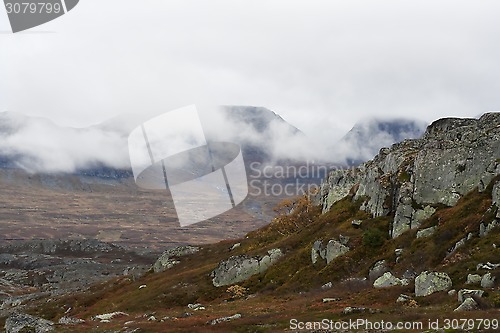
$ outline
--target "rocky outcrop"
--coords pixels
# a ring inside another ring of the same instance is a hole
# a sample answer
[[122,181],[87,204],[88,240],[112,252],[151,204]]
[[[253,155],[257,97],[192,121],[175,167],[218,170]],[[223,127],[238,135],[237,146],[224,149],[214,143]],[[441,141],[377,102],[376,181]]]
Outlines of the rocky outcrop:
[[177,258],[188,255],[193,254],[199,251],[200,249],[199,247],[191,246],[181,246],[169,249],[163,252],[163,253],[156,261],[153,266],[153,271],[156,273],[164,271],[171,268],[181,262]]
[[[363,199],[362,209],[377,217],[393,214],[394,218],[390,231],[393,238],[410,229],[418,228],[424,220],[431,216],[435,211],[434,205],[441,204],[452,206],[463,196],[476,187],[483,192],[492,179],[500,173],[500,113],[488,113],[477,119],[465,119],[447,118],[436,121],[428,127],[422,139],[408,140],[395,144],[390,148],[383,148],[373,160],[349,170],[336,170],[329,174],[318,195],[324,211],[328,211],[333,204],[351,193],[354,200]],[[498,204],[498,186],[495,186],[493,196]]]
[[347,246],[349,238],[341,235],[338,240],[329,240],[325,247],[322,241],[320,240],[315,241],[312,247],[311,252],[311,258],[313,265],[317,262],[319,258],[326,260],[327,265],[336,258],[347,253],[351,249]]
[[283,254],[280,249],[271,249],[264,257],[249,257],[245,255],[233,256],[228,259],[228,260],[220,262],[217,268],[211,273],[213,285],[217,287],[229,285],[243,281],[256,274],[263,273],[280,258],[284,255]]
[[452,281],[450,277],[446,273],[438,272],[431,272],[425,271],[415,278],[415,295],[418,297],[423,296],[427,296],[439,291],[444,291],[452,287]]
[[15,333],[26,332],[41,333],[50,332],[54,330],[54,323],[50,321],[44,319],[29,315],[21,313],[15,313],[7,318],[5,325],[5,333]]

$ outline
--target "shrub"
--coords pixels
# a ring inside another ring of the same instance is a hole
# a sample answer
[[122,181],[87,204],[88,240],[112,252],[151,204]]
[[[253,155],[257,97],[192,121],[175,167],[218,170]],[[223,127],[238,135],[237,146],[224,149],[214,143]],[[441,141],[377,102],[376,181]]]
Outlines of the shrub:
[[366,230],[365,230],[363,234],[363,245],[367,247],[374,248],[378,248],[382,246],[385,241],[387,237],[386,233],[376,228],[370,228]]

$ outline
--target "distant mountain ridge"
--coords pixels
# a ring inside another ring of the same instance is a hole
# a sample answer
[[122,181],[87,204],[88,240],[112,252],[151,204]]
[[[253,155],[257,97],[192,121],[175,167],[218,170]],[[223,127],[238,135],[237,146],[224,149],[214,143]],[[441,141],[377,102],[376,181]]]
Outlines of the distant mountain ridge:
[[369,118],[356,123],[352,129],[338,142],[334,150],[344,155],[346,160],[349,165],[356,165],[366,161],[372,158],[378,153],[381,148],[390,147],[392,144],[400,142],[406,139],[416,139],[421,137],[424,133],[428,124],[425,122],[412,119],[399,118],[389,119]]
[[[73,173],[102,178],[126,178],[131,176],[127,138],[131,130],[140,124],[146,116],[134,115],[125,115],[116,117],[97,125],[84,128],[74,128],[60,126],[47,119],[27,116],[9,112],[0,113],[0,168],[18,168],[37,173]],[[358,164],[372,158],[383,147],[387,147],[402,140],[420,137],[425,129],[426,123],[409,119],[367,119],[357,123],[327,154],[317,152],[320,147],[310,140],[299,129],[285,121],[282,117],[267,108],[252,106],[223,106],[220,112],[214,115],[209,133],[211,138],[239,143],[242,148],[244,157],[247,164],[255,161],[263,163],[299,163],[311,160],[321,160],[326,163],[347,164]]]

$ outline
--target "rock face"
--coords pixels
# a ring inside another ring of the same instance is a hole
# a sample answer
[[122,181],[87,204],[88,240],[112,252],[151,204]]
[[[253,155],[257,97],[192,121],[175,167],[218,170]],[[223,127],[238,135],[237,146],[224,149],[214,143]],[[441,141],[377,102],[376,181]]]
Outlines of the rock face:
[[[447,118],[436,121],[429,126],[421,139],[408,140],[395,144],[390,148],[383,148],[374,159],[356,168],[331,172],[321,187],[319,202],[322,204],[324,212],[329,210],[332,205],[350,193],[354,195],[353,200],[364,199],[362,209],[377,217],[395,214],[390,233],[395,238],[409,229],[418,228],[423,220],[431,216],[435,211],[432,205],[441,204],[452,206],[464,195],[476,187],[482,192],[492,179],[500,173],[500,113],[487,113],[479,119],[463,119]],[[498,191],[499,186],[496,186],[493,195],[498,204]]]
[[11,333],[30,332],[39,333],[50,332],[54,330],[54,323],[50,321],[29,315],[20,313],[15,313],[10,316],[6,321],[5,326],[5,333]]
[[228,260],[220,262],[217,268],[211,273],[213,285],[217,287],[229,285],[243,281],[247,279],[253,275],[261,273],[265,271],[279,259],[283,256],[283,254],[280,249],[271,249],[264,257],[249,257],[245,255],[233,256],[228,259]]
[[425,271],[415,278],[415,294],[417,297],[430,295],[435,292],[442,291],[449,289],[452,285],[452,281],[450,277],[446,273],[436,272],[429,272]]
[[175,258],[193,254],[199,251],[200,249],[199,247],[189,246],[180,246],[164,251],[163,253],[157,260],[153,266],[153,271],[156,273],[164,271],[171,268],[181,262]]
[[325,259],[328,265],[332,260],[338,257],[347,253],[351,249],[346,245],[348,242],[348,238],[341,236],[339,241],[335,240],[329,240],[325,247],[321,240],[315,241],[311,250],[311,258],[313,265],[317,262],[319,258]]

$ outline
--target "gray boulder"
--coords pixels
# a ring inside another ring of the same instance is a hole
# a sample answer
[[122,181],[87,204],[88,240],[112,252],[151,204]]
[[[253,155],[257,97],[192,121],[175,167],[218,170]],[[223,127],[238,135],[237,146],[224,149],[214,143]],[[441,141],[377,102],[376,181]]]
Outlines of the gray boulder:
[[416,238],[424,238],[429,237],[433,235],[437,229],[437,226],[432,226],[434,227],[431,227],[417,231]]
[[156,261],[153,266],[153,271],[156,273],[164,271],[171,268],[181,262],[175,258],[177,258],[188,255],[193,254],[199,251],[200,249],[199,247],[191,246],[187,246],[181,246],[169,249],[163,252],[163,253]]
[[[500,225],[500,222],[497,220],[495,220],[488,224],[481,223],[480,225],[479,236],[481,237],[485,237],[496,227]],[[497,211],[500,212],[500,209]]]
[[338,257],[347,253],[351,249],[346,245],[350,239],[347,237],[341,236],[339,241],[335,240],[329,240],[326,246],[324,246],[321,240],[315,241],[311,250],[311,258],[313,265],[317,262],[319,258],[325,259],[328,265],[332,261]]
[[473,311],[478,309],[479,307],[476,301],[472,298],[468,298],[464,300],[461,305],[454,310],[455,312],[468,311]]
[[374,281],[373,286],[375,288],[382,288],[401,285],[408,285],[408,281],[405,279],[400,279],[394,276],[393,276],[391,272],[386,272],[380,277]]
[[495,286],[495,282],[496,278],[490,273],[486,273],[481,279],[481,287],[484,288],[494,288]]
[[476,274],[468,274],[466,284],[479,284],[481,282],[482,278],[480,275]]
[[475,297],[482,297],[484,293],[484,291],[482,290],[475,290],[463,289],[458,292],[458,301],[461,302],[462,302],[468,298]]
[[50,321],[44,319],[29,315],[21,313],[14,313],[9,316],[6,321],[5,326],[5,333],[15,333],[26,332],[41,333],[50,332],[54,330],[54,323]]
[[417,297],[430,295],[435,292],[444,291],[452,287],[452,281],[450,277],[446,273],[438,272],[431,272],[425,271],[416,277],[415,282],[415,294]]
[[220,262],[217,268],[211,273],[213,285],[216,287],[224,286],[234,284],[243,281],[256,274],[262,273],[265,271],[279,259],[283,256],[283,254],[280,249],[271,249],[264,257],[249,257],[245,255],[233,256],[225,261]]
[[385,273],[388,271],[386,260],[380,260],[376,262],[369,271],[369,279],[373,281],[380,277]]

